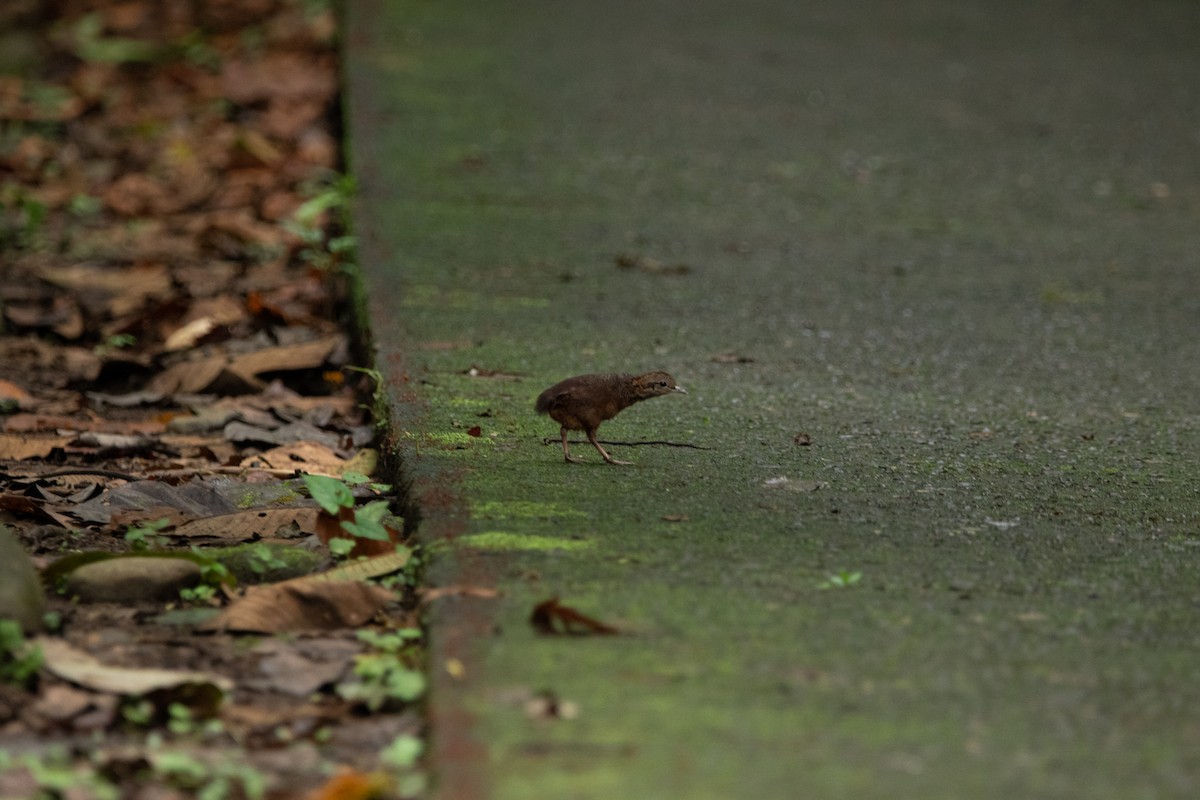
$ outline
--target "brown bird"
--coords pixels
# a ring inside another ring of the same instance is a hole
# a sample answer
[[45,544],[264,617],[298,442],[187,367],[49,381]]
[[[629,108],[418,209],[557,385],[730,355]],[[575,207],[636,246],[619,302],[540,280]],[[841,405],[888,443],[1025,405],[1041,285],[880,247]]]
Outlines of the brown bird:
[[590,374],[570,377],[543,391],[536,400],[535,409],[538,413],[546,413],[560,424],[564,459],[569,462],[583,463],[569,454],[568,430],[582,430],[607,463],[624,465],[632,463],[613,459],[597,440],[597,429],[603,421],[613,418],[621,411],[639,401],[675,392],[688,393],[668,373],[657,371],[635,376],[628,374]]

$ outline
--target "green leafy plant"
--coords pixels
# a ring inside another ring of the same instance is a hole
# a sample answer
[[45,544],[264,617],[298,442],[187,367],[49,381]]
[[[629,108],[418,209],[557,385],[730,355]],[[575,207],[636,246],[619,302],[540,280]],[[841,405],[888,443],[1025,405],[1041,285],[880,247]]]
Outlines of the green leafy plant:
[[[372,394],[370,406],[367,410],[371,413],[376,425],[377,430],[381,433],[386,430],[389,410],[387,394],[383,388],[386,384],[380,371],[372,368],[352,366],[346,366],[347,370],[361,373],[369,377],[372,382]],[[383,492],[390,491],[391,487],[385,484],[372,484],[373,489],[378,486],[375,491]],[[342,476],[349,482],[351,473]]]
[[423,794],[427,787],[426,775],[416,769],[419,760],[424,751],[424,744],[421,739],[410,734],[401,734],[380,752],[380,763],[397,774],[396,787],[397,794],[401,797],[415,797]]
[[285,568],[289,565],[274,552],[270,546],[260,542],[251,547],[248,554],[248,560],[251,570],[260,576],[273,570]]
[[843,570],[830,576],[817,587],[821,589],[842,588],[848,588],[858,584],[862,578],[862,571],[853,571]]
[[242,797],[257,800],[265,796],[267,786],[266,777],[252,766],[227,759],[217,760],[203,760],[188,752],[169,750],[152,754],[154,772],[181,789],[194,791],[197,800],[221,800],[225,798]]
[[414,588],[421,585],[423,570],[423,563],[421,559],[421,550],[419,548],[411,551],[408,561],[399,572],[380,578],[378,582],[382,587],[397,591]]
[[154,719],[155,709],[154,705],[150,700],[143,698],[137,698],[123,703],[120,710],[123,719],[132,726],[141,728],[150,726]]
[[0,623],[0,682],[24,685],[29,683],[42,665],[42,654],[40,649],[26,639],[20,623],[10,619],[2,619]]
[[[300,259],[321,270],[331,271],[337,268],[349,269],[353,263],[353,252],[356,246],[356,238],[348,235],[330,235],[330,228],[344,228],[344,222],[354,190],[354,182],[351,177],[342,175],[314,190],[311,197],[299,206],[283,227],[300,239],[302,246],[298,254]],[[330,214],[334,215],[337,225],[332,226],[325,224]]]
[[220,720],[215,718],[205,719],[198,719],[193,710],[184,703],[170,703],[167,708],[168,719],[167,728],[174,734],[178,736],[198,736],[206,739],[221,735],[225,730]]
[[209,605],[213,605],[218,592],[222,585],[236,586],[236,580],[225,565],[202,557],[199,561],[201,582],[193,587],[185,587],[180,589],[180,597],[187,602]]
[[21,189],[8,184],[0,192],[0,207],[10,213],[0,220],[0,249],[8,247],[15,249],[35,249],[42,244],[42,229],[48,210],[46,204],[29,196]]
[[123,333],[109,335],[103,343],[96,345],[93,350],[96,355],[103,356],[120,349],[133,346],[137,342],[137,338],[131,334]]
[[94,12],[81,17],[75,24],[72,31],[75,54],[82,60],[91,62],[118,63],[149,62],[161,58],[165,53],[165,48],[153,42],[138,39],[104,36],[104,23],[100,13]]
[[104,208],[103,201],[96,197],[89,195],[80,193],[73,196],[69,201],[68,208],[69,212],[74,216],[78,218],[95,218]]
[[358,638],[374,650],[355,657],[354,679],[338,684],[337,691],[345,700],[361,703],[373,712],[388,706],[412,702],[421,697],[427,685],[423,673],[406,665],[404,656],[422,636],[420,630],[409,628],[386,634],[380,634],[370,630],[359,631]]
[[415,766],[424,750],[424,742],[417,737],[407,734],[402,734],[395,739],[385,748],[381,751],[380,756],[382,762],[393,769],[409,769]]
[[201,565],[201,579],[204,584],[215,587],[221,584],[232,585],[236,584],[228,568],[224,565],[215,561],[207,561]]
[[[373,491],[380,494],[390,492],[393,488],[391,484],[373,482],[369,476],[359,472],[349,471],[342,475],[342,480],[347,484],[351,486],[366,485]],[[367,372],[378,378],[379,372],[372,370],[365,370],[355,367],[349,367],[353,370]]]
[[209,604],[215,599],[217,592],[216,588],[210,585],[205,584],[201,584],[194,587],[185,587],[180,589],[180,597],[187,602],[203,604]]
[[134,550],[141,551],[164,546],[168,540],[159,533],[171,525],[170,519],[161,518],[155,520],[144,522],[136,526],[129,526],[124,536],[125,541],[129,542]]
[[56,747],[37,755],[27,755],[13,760],[12,765],[25,767],[38,791],[35,798],[86,797],[96,800],[118,800],[120,795],[117,787],[100,775],[92,765],[77,765],[65,749]]
[[348,510],[352,512],[352,519],[342,519],[340,527],[355,538],[388,541],[392,538],[383,522],[388,513],[388,501],[384,500],[370,502],[360,507],[356,507],[353,493],[345,481],[326,476],[314,475],[305,475],[303,480],[311,496],[325,512],[335,517],[344,516],[343,511]]
[[388,512],[388,501],[381,500],[372,502],[355,509],[353,520],[341,522],[342,528],[357,538],[386,541],[390,539],[389,533],[383,523],[384,518]]
[[304,475],[303,481],[310,494],[320,507],[328,513],[336,515],[342,508],[353,508],[355,501],[349,486],[343,481],[326,476],[314,475]]
[[351,539],[338,538],[332,540],[328,543],[328,547],[331,553],[337,558],[347,558],[356,545],[355,541]]

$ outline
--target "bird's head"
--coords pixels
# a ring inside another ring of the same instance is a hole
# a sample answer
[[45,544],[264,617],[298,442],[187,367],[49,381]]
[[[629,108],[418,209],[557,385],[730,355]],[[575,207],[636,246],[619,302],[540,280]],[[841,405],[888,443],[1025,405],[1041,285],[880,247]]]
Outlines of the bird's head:
[[676,384],[674,378],[666,372],[656,371],[634,377],[632,382],[633,394],[639,399],[645,399],[675,392],[686,394],[686,389]]

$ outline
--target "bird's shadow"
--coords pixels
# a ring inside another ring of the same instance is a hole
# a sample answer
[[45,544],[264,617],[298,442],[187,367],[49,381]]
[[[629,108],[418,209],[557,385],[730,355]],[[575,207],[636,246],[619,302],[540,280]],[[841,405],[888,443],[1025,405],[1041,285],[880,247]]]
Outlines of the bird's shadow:
[[[691,443],[675,442],[664,440],[624,441],[598,440],[601,445],[614,446],[626,446],[630,447],[650,445],[707,450],[711,448]],[[544,437],[541,443],[546,446],[553,444],[561,444],[561,438]],[[567,444],[586,446],[592,443],[585,439],[583,440],[569,440]]]

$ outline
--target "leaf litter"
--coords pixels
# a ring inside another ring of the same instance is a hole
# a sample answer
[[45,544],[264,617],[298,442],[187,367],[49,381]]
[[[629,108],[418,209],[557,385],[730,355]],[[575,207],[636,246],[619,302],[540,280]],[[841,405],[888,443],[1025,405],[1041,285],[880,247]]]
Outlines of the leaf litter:
[[[346,330],[348,248],[343,216],[351,187],[338,173],[336,19],[328,6],[292,0],[200,4],[141,0],[53,0],[4,4],[0,12],[6,52],[0,64],[0,544],[13,543],[16,557],[1,559],[0,584],[23,588],[0,597],[0,625],[24,618],[41,654],[41,669],[19,680],[0,681],[0,750],[29,754],[0,761],[0,796],[36,796],[51,762],[76,776],[72,796],[189,796],[277,797],[326,796],[357,775],[379,797],[420,794],[420,773],[384,769],[386,750],[422,734],[423,721],[411,701],[382,703],[370,714],[337,689],[345,679],[378,691],[355,667],[371,648],[354,629],[413,631],[418,612],[403,521],[387,513],[395,492],[353,477],[375,471],[371,377],[353,367],[360,351]],[[301,481],[303,474],[345,480],[350,504],[333,514],[321,509]],[[54,591],[87,565],[115,601],[77,602]],[[167,580],[173,600],[133,600],[132,582]],[[382,539],[355,539],[356,509],[369,507]],[[417,667],[421,656],[408,632],[387,657]],[[42,609],[30,565],[42,570],[49,625],[35,638]],[[82,734],[102,736],[93,755],[69,747]],[[289,633],[249,645],[238,631]],[[0,654],[0,678],[11,656],[26,644]],[[123,560],[138,571],[109,569]],[[349,557],[335,540],[353,542]],[[169,573],[187,573],[175,588]]]

